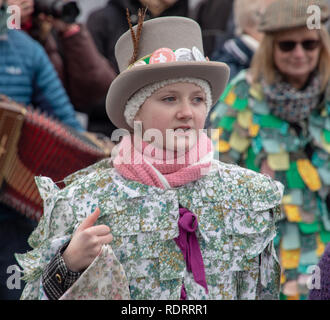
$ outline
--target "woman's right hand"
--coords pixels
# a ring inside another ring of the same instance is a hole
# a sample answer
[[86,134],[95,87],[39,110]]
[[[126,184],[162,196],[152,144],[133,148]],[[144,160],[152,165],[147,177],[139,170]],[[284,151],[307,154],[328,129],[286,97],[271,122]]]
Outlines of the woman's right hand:
[[95,208],[97,209],[82,222],[74,233],[72,238],[68,246],[63,253],[62,256],[67,267],[69,269],[74,272],[79,272],[87,268],[92,262],[99,254],[101,250],[103,244],[108,244],[114,239],[110,233],[110,228],[105,225],[100,225],[94,226],[99,216],[100,212],[99,208]]

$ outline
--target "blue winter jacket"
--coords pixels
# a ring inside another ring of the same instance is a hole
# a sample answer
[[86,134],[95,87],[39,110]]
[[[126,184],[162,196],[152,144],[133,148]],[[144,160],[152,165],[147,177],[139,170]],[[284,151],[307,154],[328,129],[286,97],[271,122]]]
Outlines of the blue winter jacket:
[[63,87],[53,66],[41,45],[23,32],[18,30],[8,30],[8,39],[4,40],[0,40],[0,93],[8,96],[16,101],[27,105],[31,105],[41,111],[46,111],[49,115],[53,116],[63,123],[80,131],[83,130],[76,118],[74,109]]
[[[56,118],[61,122],[78,130],[79,131],[84,131],[76,118],[74,109],[63,87],[53,66],[41,45],[25,33],[18,30],[8,30],[8,39],[4,40],[0,40],[0,94],[6,95],[16,101],[26,105],[30,105],[43,111]],[[9,218],[13,219],[19,216],[15,211],[11,210],[1,203],[0,206],[0,222]]]
[[254,52],[242,41],[240,37],[234,37],[236,38],[228,39],[222,46],[216,45],[211,57],[211,61],[218,61],[226,63],[230,68],[230,79],[232,79],[242,70],[246,69],[250,67],[251,62]]

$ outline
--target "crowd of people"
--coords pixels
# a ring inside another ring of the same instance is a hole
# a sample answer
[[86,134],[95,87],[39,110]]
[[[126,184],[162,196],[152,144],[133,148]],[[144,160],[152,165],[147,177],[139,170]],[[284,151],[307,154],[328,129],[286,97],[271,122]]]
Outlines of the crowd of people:
[[[0,300],[28,299],[50,300],[67,299],[239,299],[281,299],[286,300],[329,299],[330,241],[330,74],[329,0],[110,0],[85,14],[85,21],[78,21],[79,1],[54,0],[53,3],[70,4],[75,16],[61,16],[47,0],[0,0],[0,94],[15,102],[37,109],[56,119],[67,128],[111,145],[111,156],[71,174],[64,179],[65,186],[60,188],[49,177],[37,176],[35,182],[45,205],[40,220],[34,221],[6,203],[0,203]],[[18,265],[22,274],[21,286],[8,288],[9,266]],[[17,21],[10,19],[9,6],[20,7],[20,29],[11,28]]]

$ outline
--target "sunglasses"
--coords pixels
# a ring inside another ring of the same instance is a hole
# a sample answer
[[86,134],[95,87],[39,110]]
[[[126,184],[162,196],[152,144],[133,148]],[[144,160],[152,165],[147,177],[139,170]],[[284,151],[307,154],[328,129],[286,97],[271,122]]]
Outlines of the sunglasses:
[[280,41],[277,43],[280,50],[284,52],[289,52],[295,49],[296,45],[299,43],[301,44],[304,50],[309,51],[315,50],[315,49],[319,47],[320,43],[320,41],[318,40],[305,40],[301,42],[291,41]]

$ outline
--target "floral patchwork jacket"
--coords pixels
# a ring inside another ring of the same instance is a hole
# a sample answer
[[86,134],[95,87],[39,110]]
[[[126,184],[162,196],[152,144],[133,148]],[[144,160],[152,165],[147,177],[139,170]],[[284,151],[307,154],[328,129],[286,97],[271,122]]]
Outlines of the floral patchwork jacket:
[[[107,224],[111,229],[114,239],[111,245],[104,245],[100,254],[60,299],[180,299],[181,288],[184,283],[188,299],[279,299],[280,269],[272,241],[276,235],[276,223],[281,214],[280,205],[283,192],[282,184],[254,171],[214,160],[211,171],[201,179],[180,187],[165,190],[124,179],[111,165],[109,160],[105,159],[66,178],[66,187],[60,190],[51,179],[37,176],[36,181],[44,202],[44,213],[37,227],[29,238],[29,244],[35,249],[25,254],[16,254],[16,258],[23,270],[26,283],[21,299],[45,299],[41,278],[43,271],[58,249],[69,240],[77,227],[98,206],[101,212],[97,224]],[[179,204],[197,215],[198,219],[198,228],[196,232],[204,262],[208,293],[194,281],[193,275],[187,271],[183,255],[173,239],[178,236]]]

